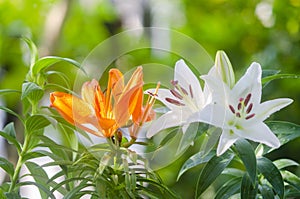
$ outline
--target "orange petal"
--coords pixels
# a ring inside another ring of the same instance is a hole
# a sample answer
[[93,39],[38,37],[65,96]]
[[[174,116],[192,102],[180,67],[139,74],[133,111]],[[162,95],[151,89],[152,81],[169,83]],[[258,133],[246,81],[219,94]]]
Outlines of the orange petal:
[[85,127],[84,124],[88,124],[92,125],[96,128],[98,127],[95,115],[94,115],[92,110],[89,104],[88,104],[79,98],[75,96],[66,93],[60,92],[54,92],[50,94],[50,100],[51,104],[50,106],[55,108],[64,119],[70,123],[86,131],[96,135],[100,136],[99,132],[96,131],[92,129]]
[[135,95],[131,101],[134,103],[130,104],[130,108],[129,109],[133,108],[132,115],[132,119],[134,123],[139,123],[141,120],[142,115],[143,111],[142,108],[143,110],[143,89],[141,88],[139,88],[137,93]]
[[89,82],[85,82],[82,87],[81,92],[82,97],[84,101],[92,105],[93,105],[94,101],[94,97],[96,88],[99,86],[98,81],[94,79],[93,80]]
[[111,89],[111,92],[114,97],[114,99],[118,99],[119,95],[120,96],[124,89],[124,81],[123,74],[117,69],[110,69],[109,74],[108,90],[109,89]]

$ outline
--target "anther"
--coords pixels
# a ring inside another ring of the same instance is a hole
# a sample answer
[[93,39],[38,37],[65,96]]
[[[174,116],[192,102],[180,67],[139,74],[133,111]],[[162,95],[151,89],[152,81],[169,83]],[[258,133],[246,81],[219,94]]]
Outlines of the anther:
[[246,111],[247,114],[250,113],[253,107],[253,103],[250,103]]
[[241,118],[241,115],[238,111],[236,114],[237,117]]
[[251,98],[251,93],[249,93],[246,97],[244,103],[244,104],[246,107],[249,102]]
[[244,118],[247,120],[252,118],[256,115],[254,114],[255,113],[251,114]]
[[176,86],[178,83],[178,81],[176,80],[171,80],[171,84],[174,86]]
[[231,105],[229,105],[229,108],[233,114],[235,114],[235,110],[233,106]]
[[237,107],[238,110],[241,110],[242,107],[242,103],[240,101]]
[[179,99],[181,99],[179,100],[183,99],[182,95],[179,94],[176,90],[172,89],[170,91],[173,95],[174,96]]
[[184,106],[186,105],[182,103],[177,100],[170,98],[165,98],[166,101],[172,104],[179,106]]
[[186,95],[188,95],[188,92],[182,87],[180,87],[181,91]]
[[244,98],[240,98],[239,101],[240,102],[244,101]]
[[193,97],[193,93],[191,85],[189,85],[189,89],[191,97],[192,99]]

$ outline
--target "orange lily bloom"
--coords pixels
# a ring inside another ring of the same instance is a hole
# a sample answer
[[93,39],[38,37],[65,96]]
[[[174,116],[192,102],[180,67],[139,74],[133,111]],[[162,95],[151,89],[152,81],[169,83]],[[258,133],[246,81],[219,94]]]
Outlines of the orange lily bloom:
[[113,136],[116,133],[117,129],[127,124],[129,120],[133,117],[133,113],[137,113],[138,104],[142,101],[143,95],[142,89],[143,83],[143,78],[142,67],[138,67],[134,72],[125,86],[124,82],[124,78],[122,73],[117,69],[111,69],[109,72],[109,78],[107,88],[105,92],[102,92],[100,87],[97,81],[93,79],[92,81],[83,84],[81,93],[82,97],[80,98],[73,95],[61,92],[54,92],[50,94],[50,100],[51,104],[50,106],[55,108],[65,120],[81,129],[93,134],[97,136],[109,138]]

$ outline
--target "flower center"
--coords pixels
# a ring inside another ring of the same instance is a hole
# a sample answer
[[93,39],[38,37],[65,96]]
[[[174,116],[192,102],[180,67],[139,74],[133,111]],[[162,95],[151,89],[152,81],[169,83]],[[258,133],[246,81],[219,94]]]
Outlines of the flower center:
[[252,95],[250,92],[245,98],[241,98],[240,97],[239,102],[235,109],[233,105],[229,105],[229,108],[232,113],[238,118],[239,118],[243,119],[248,120],[254,117],[255,115],[255,113],[251,113],[251,112],[253,108],[253,103],[250,102]]
[[166,101],[172,104],[179,106],[186,106],[186,105],[192,109],[193,110],[197,110],[197,106],[195,104],[193,100],[194,97],[193,92],[191,85],[189,85],[189,87],[188,92],[186,89],[179,85],[178,81],[172,80],[171,83],[174,87],[173,89],[170,89],[170,91],[173,96],[173,98],[168,98],[170,97],[165,98]]

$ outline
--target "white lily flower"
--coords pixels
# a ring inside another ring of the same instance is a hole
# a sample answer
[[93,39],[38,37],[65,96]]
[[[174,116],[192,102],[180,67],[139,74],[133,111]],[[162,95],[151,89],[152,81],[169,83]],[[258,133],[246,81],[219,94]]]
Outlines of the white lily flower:
[[[208,102],[211,98],[206,87],[203,92],[198,79],[197,78],[185,63],[183,60],[176,61],[174,78],[171,82],[174,88],[169,90],[170,89],[159,89],[156,96],[157,100],[161,101],[164,105],[168,107],[169,111],[156,120],[152,122],[152,123],[147,133],[148,138],[152,137],[160,131],[167,128],[183,125],[182,129],[184,134],[188,126],[187,119],[194,113],[199,112]],[[145,92],[153,93],[155,89],[150,89]]]
[[254,62],[248,69],[244,76],[231,88],[224,82],[220,76],[216,75],[214,66],[211,70],[208,75],[202,76],[202,78],[213,94],[212,99],[213,97],[212,103],[208,105],[200,112],[193,114],[189,120],[190,122],[201,121],[213,125],[222,129],[222,133],[220,137],[217,149],[217,155],[221,155],[235,143],[239,138],[245,138],[257,142],[265,144],[271,147],[277,148],[281,145],[278,139],[263,121],[268,118],[271,114],[292,103],[293,100],[286,98],[275,99],[261,103],[262,86],[261,79],[262,70],[259,64]]

